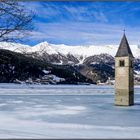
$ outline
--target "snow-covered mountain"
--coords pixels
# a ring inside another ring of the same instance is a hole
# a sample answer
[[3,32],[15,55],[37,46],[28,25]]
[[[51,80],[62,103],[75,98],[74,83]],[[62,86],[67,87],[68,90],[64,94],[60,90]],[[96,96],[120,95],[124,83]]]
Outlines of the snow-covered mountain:
[[[97,46],[93,45],[85,46],[70,46],[62,44],[59,45],[51,44],[47,42],[43,42],[38,44],[34,46],[31,46],[17,43],[1,42],[0,43],[0,49],[7,49],[12,51],[21,52],[29,52],[27,53],[34,52],[38,52],[43,53],[44,51],[48,53],[49,54],[58,54],[60,53],[64,55],[71,54],[75,56],[82,56],[80,55],[87,57],[98,54],[105,53],[109,54],[113,56],[115,55],[118,48],[118,45],[111,45]],[[130,49],[131,48],[133,53],[135,57],[140,57],[140,47],[137,45],[130,45]]]
[[[35,58],[41,62],[43,62],[39,60],[43,60],[44,65],[45,64],[49,64],[48,63],[56,67],[64,67],[65,71],[69,71],[71,73],[73,74],[73,70],[80,74],[88,79],[92,80],[93,83],[96,83],[99,79],[102,83],[103,82],[107,81],[108,78],[114,78],[114,63],[115,65],[114,57],[118,48],[119,45],[114,45],[96,46],[90,45],[92,46],[70,46],[62,44],[58,45],[52,44],[46,43],[48,42],[43,42],[34,46],[25,45],[21,44],[15,43],[0,42],[0,49],[5,49],[16,52],[20,52],[21,53],[25,55],[23,56],[30,56],[32,57],[31,58]],[[134,68],[135,72],[140,72],[140,47],[137,45],[130,45],[133,54],[136,59],[135,58],[134,64]],[[61,69],[60,71],[60,75],[64,75]],[[57,64],[58,65],[53,65],[53,64]],[[79,64],[83,64],[84,65],[79,65]],[[72,68],[72,72],[71,72],[71,68]],[[55,71],[55,73],[59,73],[57,72]],[[29,58],[30,58],[30,57],[26,57]]]
[[[42,57],[43,60],[49,61],[53,63],[68,64],[68,63],[70,64],[74,63],[75,64],[81,64],[89,57],[96,55],[102,54],[106,54],[110,55],[114,57],[118,48],[118,45],[112,45],[96,46],[92,45],[88,46],[70,46],[62,44],[58,45],[52,44],[47,43],[49,42],[43,42],[38,44],[34,46],[25,45],[17,43],[0,42],[0,49],[7,49],[13,51],[22,53],[27,54],[33,55],[35,57]],[[131,49],[135,58],[140,58],[140,47],[137,45],[130,45]]]

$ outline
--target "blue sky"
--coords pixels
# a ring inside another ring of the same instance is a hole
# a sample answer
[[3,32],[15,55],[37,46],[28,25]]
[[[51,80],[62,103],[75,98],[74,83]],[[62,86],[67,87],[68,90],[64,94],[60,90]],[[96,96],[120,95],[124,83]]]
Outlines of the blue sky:
[[128,38],[130,44],[140,44],[140,2],[41,2],[31,1],[29,2],[25,2],[26,7],[30,9],[35,12],[36,16],[33,20],[34,26],[34,30],[28,39],[25,43],[30,45],[34,45],[43,41],[47,41],[47,42],[56,44],[79,45],[96,45],[115,44],[119,44],[121,38],[123,33],[123,29],[126,28],[126,34]]

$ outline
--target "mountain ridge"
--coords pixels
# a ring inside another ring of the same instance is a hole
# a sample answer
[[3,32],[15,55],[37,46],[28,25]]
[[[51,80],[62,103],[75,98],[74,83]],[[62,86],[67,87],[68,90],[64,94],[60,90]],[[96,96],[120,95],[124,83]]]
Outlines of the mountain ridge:
[[[57,71],[54,71],[54,74],[60,77],[64,75],[62,71],[69,71],[69,76],[74,73],[78,73],[82,75],[88,79],[92,80],[93,83],[97,83],[98,81],[105,82],[109,79],[108,78],[114,79],[115,70],[114,67],[115,62],[114,55],[115,55],[118,48],[118,46],[117,45],[103,46],[68,46],[63,44],[59,45],[50,44],[47,42],[43,42],[34,46],[25,45],[17,43],[14,43],[0,42],[0,49],[5,50],[10,50],[10,51],[23,54],[26,58],[34,58],[44,63],[44,65],[48,64],[57,65],[57,68],[53,68],[54,70],[57,69]],[[140,49],[138,45],[132,45],[130,46],[135,57],[136,57],[134,61],[134,70],[136,75],[138,76],[140,72]],[[72,81],[68,79],[69,83]],[[137,80],[140,80],[139,76]],[[59,75],[56,74],[59,73]],[[73,82],[74,84],[74,79]]]
[[[40,54],[40,55],[45,52],[50,55],[55,54],[59,54],[66,55],[70,54],[78,58],[78,59],[82,56],[84,58],[86,58],[90,56],[99,54],[106,53],[114,57],[117,51],[119,45],[103,45],[97,46],[93,45],[85,46],[70,46],[62,44],[59,45],[51,44],[45,41],[33,46],[26,45],[18,43],[2,42],[0,42],[0,49],[6,49],[17,52],[24,53],[34,53],[36,52]],[[132,52],[136,58],[140,58],[140,50],[139,45],[130,45]]]

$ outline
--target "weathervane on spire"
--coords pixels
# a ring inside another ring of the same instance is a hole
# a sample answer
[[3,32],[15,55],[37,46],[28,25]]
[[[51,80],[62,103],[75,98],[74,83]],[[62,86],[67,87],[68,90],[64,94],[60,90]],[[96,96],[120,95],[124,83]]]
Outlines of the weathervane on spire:
[[125,27],[123,31],[125,35],[125,30],[126,32]]

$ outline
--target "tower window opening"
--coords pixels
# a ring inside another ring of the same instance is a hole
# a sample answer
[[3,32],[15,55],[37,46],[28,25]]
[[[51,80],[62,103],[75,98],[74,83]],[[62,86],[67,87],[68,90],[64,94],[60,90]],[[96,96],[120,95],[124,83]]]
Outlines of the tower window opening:
[[133,63],[134,62],[130,61],[130,67],[133,67]]
[[124,60],[120,60],[119,62],[119,66],[122,67],[126,66],[125,65],[125,61]]

